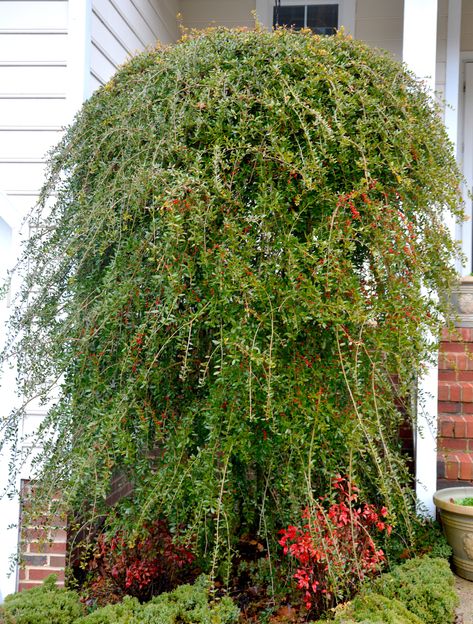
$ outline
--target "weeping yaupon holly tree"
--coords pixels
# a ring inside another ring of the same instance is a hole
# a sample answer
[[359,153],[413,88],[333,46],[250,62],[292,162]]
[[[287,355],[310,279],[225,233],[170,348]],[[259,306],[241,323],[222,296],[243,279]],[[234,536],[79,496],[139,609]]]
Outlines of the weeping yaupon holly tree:
[[[216,30],[187,37],[175,46],[149,51],[134,58],[88,100],[50,159],[48,177],[23,259],[24,285],[13,316],[11,349],[18,353],[20,386],[26,397],[42,392],[58,379],[62,390],[40,433],[44,450],[36,461],[43,486],[60,486],[64,504],[86,522],[107,513],[116,526],[132,529],[160,517],[189,534],[208,567],[230,554],[239,535],[253,534],[274,545],[278,529],[299,519],[302,508],[328,491],[335,474],[349,474],[369,500],[388,506],[391,521],[400,528],[409,523],[409,479],[398,441],[399,421],[410,415],[413,384],[431,352],[430,338],[443,324],[443,295],[456,277],[452,268],[456,250],[443,222],[447,213],[459,214],[459,178],[442,122],[423,87],[395,59],[341,35],[323,38],[307,33]],[[115,474],[125,475],[134,492],[111,509],[104,502]]]

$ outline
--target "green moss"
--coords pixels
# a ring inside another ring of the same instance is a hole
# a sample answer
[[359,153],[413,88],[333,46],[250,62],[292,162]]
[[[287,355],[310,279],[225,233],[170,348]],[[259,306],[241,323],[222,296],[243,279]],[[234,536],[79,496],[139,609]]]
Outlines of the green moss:
[[3,608],[3,621],[7,624],[73,624],[83,613],[83,607],[79,600],[79,596],[74,592],[56,587],[57,576],[52,575],[44,581],[42,586],[7,596]]

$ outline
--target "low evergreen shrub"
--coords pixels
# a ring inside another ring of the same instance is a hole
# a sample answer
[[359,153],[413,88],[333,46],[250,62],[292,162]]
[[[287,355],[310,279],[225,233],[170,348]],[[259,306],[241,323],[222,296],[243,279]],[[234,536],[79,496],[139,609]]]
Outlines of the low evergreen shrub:
[[417,615],[424,624],[446,624],[454,621],[454,612],[458,602],[458,597],[454,589],[454,578],[447,561],[439,558],[424,557],[410,560],[403,564],[394,568],[390,573],[381,575],[371,586],[373,590],[389,599],[396,599],[403,603],[408,609]]
[[42,586],[7,596],[3,608],[0,612],[0,623],[5,624],[73,624],[84,612],[77,593],[57,587],[57,575],[51,575],[43,582]]
[[98,609],[92,613],[84,617],[80,618],[78,624],[111,624],[112,622],[118,624],[124,624],[130,622],[138,611],[142,608],[139,602],[135,597],[125,596],[122,602],[115,604],[110,604],[104,607]]
[[354,600],[335,610],[332,620],[340,624],[350,624],[357,622],[383,624],[448,624],[454,621],[455,609],[458,603],[458,598],[454,590],[454,578],[446,559],[425,557],[410,560],[396,567],[389,573],[382,574],[379,578],[369,584]]
[[400,601],[394,598],[388,598],[380,594],[374,593],[366,593],[358,596],[351,602],[348,608],[337,614],[335,621],[341,624],[349,624],[356,622],[384,624],[421,624],[424,622],[419,617],[412,612]]
[[201,576],[194,585],[182,585],[173,591],[159,595],[147,603],[140,605],[136,599],[127,597],[123,602],[115,605],[109,605],[79,619],[76,624],[215,624],[232,624],[238,621],[239,610],[230,598],[226,597],[215,601],[210,600],[207,577]]

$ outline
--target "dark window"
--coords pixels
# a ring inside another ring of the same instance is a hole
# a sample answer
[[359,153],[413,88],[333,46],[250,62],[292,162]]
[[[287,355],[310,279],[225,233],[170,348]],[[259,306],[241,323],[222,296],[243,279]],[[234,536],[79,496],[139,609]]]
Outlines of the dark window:
[[[278,8],[274,6],[274,25],[285,26],[299,30],[305,27],[305,11],[306,7],[303,5],[299,5],[295,6],[279,6],[279,14],[277,16]],[[278,24],[275,23],[278,19]]]
[[330,35],[334,34],[338,26],[338,4],[329,4],[327,5],[307,5],[307,20],[306,27],[310,28],[315,34],[324,35]]
[[310,28],[315,34],[326,35],[334,34],[338,26],[338,4],[322,4],[318,5],[295,5],[274,7],[273,14],[273,26],[285,26],[299,30],[303,28]]

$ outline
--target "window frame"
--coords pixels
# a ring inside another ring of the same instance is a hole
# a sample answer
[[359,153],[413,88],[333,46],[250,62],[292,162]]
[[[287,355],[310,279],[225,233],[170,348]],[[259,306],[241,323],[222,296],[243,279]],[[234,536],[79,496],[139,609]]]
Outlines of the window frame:
[[[302,5],[338,4],[338,28],[343,27],[346,33],[355,36],[356,8],[356,4],[357,0],[281,0],[281,6]],[[273,14],[274,0],[256,0],[256,11],[258,19],[262,26],[269,29],[273,29]]]
[[[320,0],[315,2],[310,0],[285,0],[281,3],[280,8],[283,8],[293,6],[304,7],[304,22],[303,29],[310,28],[307,24],[308,20],[308,8],[316,6],[325,6],[329,5],[333,6],[337,6],[337,24],[334,29],[337,30],[340,26],[340,4],[339,0],[328,0],[324,1]],[[273,28],[274,26],[274,16],[273,18]],[[274,4],[273,11],[273,15],[275,6]]]

